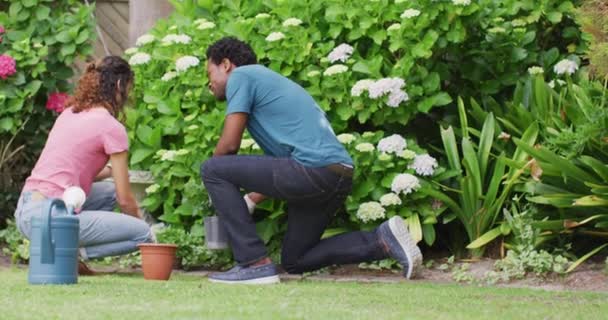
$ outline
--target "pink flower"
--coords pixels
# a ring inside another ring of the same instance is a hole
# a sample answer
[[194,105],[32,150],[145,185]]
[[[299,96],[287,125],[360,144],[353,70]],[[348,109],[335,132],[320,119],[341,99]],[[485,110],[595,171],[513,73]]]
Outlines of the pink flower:
[[6,33],[5,32],[5,30],[3,26],[1,24],[0,27],[0,34]]
[[65,93],[60,92],[56,92],[49,95],[46,105],[47,110],[52,110],[57,112],[60,113],[64,110],[65,106],[66,103],[69,98],[69,95]]
[[6,55],[0,55],[0,78],[5,79],[9,76],[13,75],[16,71],[16,63],[14,59],[10,56]]

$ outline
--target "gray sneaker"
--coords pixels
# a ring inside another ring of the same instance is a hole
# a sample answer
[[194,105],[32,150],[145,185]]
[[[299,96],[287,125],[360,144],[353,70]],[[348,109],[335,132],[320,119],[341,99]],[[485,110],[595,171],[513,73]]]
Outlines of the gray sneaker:
[[379,226],[376,231],[379,238],[386,246],[388,250],[388,254],[394,259],[398,261],[403,267],[404,276],[409,279],[415,274],[417,270],[422,264],[423,258],[420,250],[411,236],[402,218],[398,216],[395,216],[390,219]]
[[225,272],[220,272],[209,275],[209,281],[218,283],[237,284],[272,284],[280,282],[276,266],[272,263],[260,266],[243,267],[238,265]]

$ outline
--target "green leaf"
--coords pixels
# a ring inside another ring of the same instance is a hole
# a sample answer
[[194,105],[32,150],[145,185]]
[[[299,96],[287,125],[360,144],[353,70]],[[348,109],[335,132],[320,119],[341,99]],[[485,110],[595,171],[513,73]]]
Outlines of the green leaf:
[[5,118],[0,119],[0,130],[9,132],[13,129],[14,123],[13,124],[13,119],[9,117],[5,117]]
[[461,172],[460,158],[458,153],[458,149],[454,133],[451,126],[446,129],[441,128],[441,136],[443,143],[444,149],[448,158],[448,160],[451,169]]
[[479,164],[477,157],[470,139],[463,138],[461,143],[463,152],[463,163],[467,172],[467,175],[471,177],[474,189],[475,190],[470,190],[475,192],[474,199],[478,198],[482,194],[481,189],[482,184],[480,171]]
[[479,146],[478,153],[478,158],[480,169],[481,177],[481,181],[485,181],[486,171],[488,165],[488,161],[491,149],[493,144],[495,131],[495,122],[493,114],[489,113],[484,122],[481,133]]
[[583,256],[573,263],[566,271],[566,273],[570,273],[571,272],[575,269],[582,263],[595,254],[600,251],[604,248],[608,246],[608,243],[601,245]]
[[43,20],[49,17],[50,12],[50,8],[46,6],[42,5],[43,6],[39,6],[36,10],[36,16],[38,20]]
[[90,36],[89,30],[85,29],[81,31],[75,41],[76,44],[81,44],[88,40]]
[[371,181],[369,179],[357,184],[352,193],[353,197],[357,198],[355,199],[360,199],[366,196],[374,189],[375,185],[375,181]]
[[372,72],[367,64],[363,61],[359,61],[353,65],[352,70],[356,72],[362,73],[370,75],[372,74]]
[[18,2],[13,2],[9,8],[9,15],[12,16],[17,16],[23,7],[21,3],[21,2],[16,1]]
[[500,188],[503,177],[505,168],[505,158],[503,152],[501,154],[496,162],[493,173],[492,177],[488,186],[486,194],[484,196],[484,200],[483,207],[487,208],[491,207],[491,204],[496,201],[496,197],[498,193],[499,188]]
[[38,3],[38,1],[36,0],[22,0],[22,2],[23,6],[28,8],[32,7]]
[[414,213],[410,217],[406,219],[408,226],[409,231],[412,238],[416,243],[422,240],[423,235],[422,234],[422,229],[420,221],[418,214]]
[[271,239],[274,234],[278,232],[278,224],[276,220],[266,219],[262,221],[257,223],[256,224],[256,230],[264,242],[264,243],[268,243]]
[[60,51],[64,56],[68,56],[74,54],[76,49],[76,48],[75,44],[71,43],[62,46]]
[[583,155],[579,158],[583,163],[589,167],[605,181],[608,181],[608,165],[592,157]]
[[547,19],[551,22],[555,24],[561,22],[563,16],[561,12],[557,12],[553,11],[555,12],[550,12],[546,14]]
[[136,149],[133,153],[131,157],[130,164],[134,165],[144,160],[153,154],[155,151],[154,149],[144,148],[139,148],[141,149]]
[[523,48],[513,48],[511,52],[511,61],[516,62],[523,60],[528,56],[527,50]]
[[517,146],[521,148],[526,152],[538,160],[557,166],[562,170],[563,174],[567,175],[567,176],[580,181],[584,183],[585,182],[598,183],[599,181],[594,177],[570,162],[569,160],[559,156],[543,147],[536,149],[527,145],[521,139],[514,138],[513,140]]
[[72,39],[69,34],[67,30],[65,30],[56,35],[57,42],[58,41],[62,43],[67,43],[71,41],[72,41]]
[[426,244],[430,246],[434,244],[436,237],[435,229],[433,225],[431,224],[423,224],[422,227],[423,238]]
[[28,96],[34,96],[39,90],[42,84],[42,81],[36,80],[30,82],[25,86],[24,91],[28,93]]
[[480,248],[484,246],[502,234],[501,229],[501,227],[497,227],[495,228],[490,230],[469,244],[466,248],[469,249],[475,249]]

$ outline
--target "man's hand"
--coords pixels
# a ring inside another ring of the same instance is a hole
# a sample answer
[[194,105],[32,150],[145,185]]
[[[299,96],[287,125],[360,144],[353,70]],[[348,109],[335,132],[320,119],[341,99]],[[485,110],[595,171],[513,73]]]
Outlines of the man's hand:
[[257,204],[252,200],[251,199],[248,194],[245,194],[244,199],[246,203],[248,210],[250,214],[253,214],[255,210],[255,208]]
[[266,196],[260,193],[254,192],[252,192],[247,194],[243,197],[246,203],[250,214],[254,212],[256,206],[267,198]]

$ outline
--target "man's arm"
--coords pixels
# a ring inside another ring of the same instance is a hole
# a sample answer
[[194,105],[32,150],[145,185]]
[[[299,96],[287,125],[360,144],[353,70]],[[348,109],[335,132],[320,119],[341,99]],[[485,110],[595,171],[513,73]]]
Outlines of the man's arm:
[[248,113],[233,113],[226,116],[222,133],[214,152],[214,156],[230,155],[238,153],[240,147],[242,136],[248,120]]

